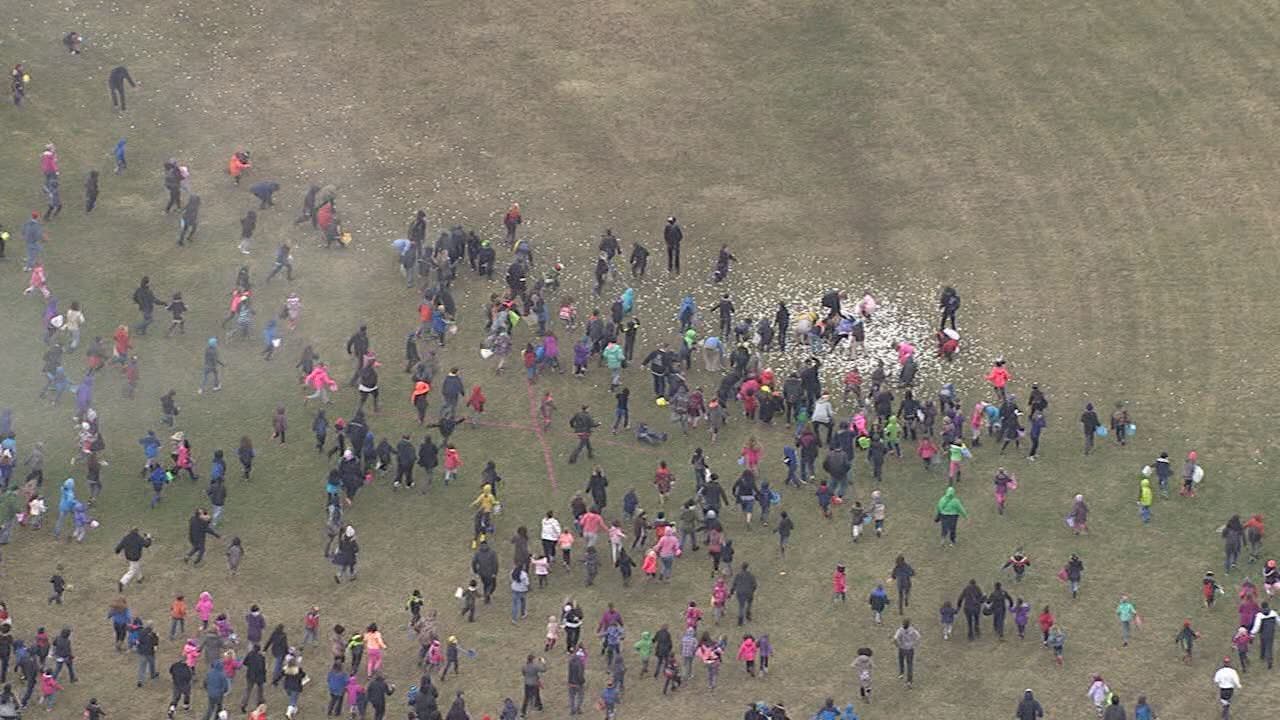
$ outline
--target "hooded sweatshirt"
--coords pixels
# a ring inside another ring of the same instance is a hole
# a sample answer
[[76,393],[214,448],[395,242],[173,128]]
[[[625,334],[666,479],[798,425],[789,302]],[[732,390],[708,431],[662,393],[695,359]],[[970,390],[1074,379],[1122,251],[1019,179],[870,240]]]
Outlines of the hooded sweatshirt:
[[941,498],[937,501],[936,512],[940,515],[959,516],[967,518],[967,512],[960,500],[956,495],[954,487],[948,487]]

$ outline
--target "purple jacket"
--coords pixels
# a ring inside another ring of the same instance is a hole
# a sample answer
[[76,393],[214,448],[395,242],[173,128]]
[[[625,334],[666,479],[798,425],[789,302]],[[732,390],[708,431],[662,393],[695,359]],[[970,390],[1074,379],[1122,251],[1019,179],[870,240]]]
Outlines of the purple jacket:
[[574,365],[584,366],[589,362],[591,348],[589,344],[583,343],[579,343],[574,346]]

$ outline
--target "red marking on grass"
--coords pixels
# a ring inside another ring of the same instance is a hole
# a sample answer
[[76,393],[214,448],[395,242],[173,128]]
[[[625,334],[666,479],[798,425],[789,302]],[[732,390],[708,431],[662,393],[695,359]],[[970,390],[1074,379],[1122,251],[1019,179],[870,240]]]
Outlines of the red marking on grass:
[[537,437],[542,449],[548,478],[553,490],[557,489],[557,484],[551,447],[546,437],[542,424],[539,411],[539,403],[534,392],[533,383],[527,383],[527,390],[530,412],[531,428]]

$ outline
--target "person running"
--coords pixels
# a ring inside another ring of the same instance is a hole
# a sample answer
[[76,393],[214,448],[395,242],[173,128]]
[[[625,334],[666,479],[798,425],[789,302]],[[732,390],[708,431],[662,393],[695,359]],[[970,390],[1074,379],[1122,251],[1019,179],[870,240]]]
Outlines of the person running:
[[942,542],[943,547],[956,545],[956,530],[959,517],[968,518],[967,512],[962,503],[956,494],[954,486],[948,486],[943,495],[937,502],[936,507],[935,521],[940,523]]
[[1220,667],[1213,676],[1213,682],[1218,689],[1218,698],[1222,709],[1221,716],[1222,720],[1229,720],[1231,703],[1236,690],[1242,689],[1242,685],[1238,673],[1231,665],[1230,657],[1224,657]]

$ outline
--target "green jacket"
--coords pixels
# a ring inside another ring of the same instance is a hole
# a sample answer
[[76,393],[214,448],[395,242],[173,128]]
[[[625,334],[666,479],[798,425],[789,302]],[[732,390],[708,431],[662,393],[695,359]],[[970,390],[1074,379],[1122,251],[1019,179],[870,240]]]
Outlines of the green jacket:
[[15,489],[12,489],[0,496],[0,526],[2,526],[14,518],[21,508],[21,503],[18,497]]
[[653,656],[653,646],[652,633],[648,631],[642,632],[640,640],[634,644],[635,649],[643,659],[647,659]]
[[1132,602],[1126,599],[1121,601],[1117,606],[1116,613],[1120,621],[1125,622],[1132,621],[1137,614],[1136,608]]
[[938,501],[936,507],[937,513],[941,515],[956,515],[967,518],[967,512],[959,498],[956,495],[954,487],[948,487],[943,495]]
[[616,343],[612,343],[603,350],[602,356],[610,370],[616,370],[621,368],[625,357],[623,348]]

